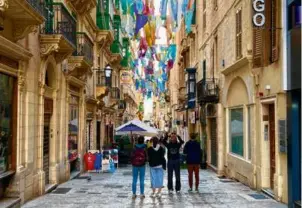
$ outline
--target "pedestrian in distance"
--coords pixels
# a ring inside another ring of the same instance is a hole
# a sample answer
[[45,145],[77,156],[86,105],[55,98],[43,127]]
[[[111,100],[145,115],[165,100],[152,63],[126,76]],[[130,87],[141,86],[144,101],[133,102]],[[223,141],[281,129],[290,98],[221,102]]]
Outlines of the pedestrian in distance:
[[141,135],[138,139],[138,144],[136,144],[133,150],[131,155],[132,173],[133,178],[132,187],[132,191],[133,195],[132,197],[134,200],[137,196],[136,193],[137,181],[139,175],[140,183],[140,193],[141,198],[145,198],[144,191],[145,169],[145,166],[147,159],[146,144],[144,144],[144,137],[142,136]]
[[187,142],[186,143],[184,147],[184,153],[186,156],[186,160],[188,172],[189,186],[190,187],[189,192],[192,192],[193,190],[193,171],[195,175],[195,191],[198,192],[199,182],[199,171],[201,159],[201,150],[200,143],[196,141],[196,134],[190,134],[190,140]]
[[161,191],[163,186],[163,182],[164,172],[163,165],[165,161],[164,154],[165,154],[164,149],[160,146],[159,141],[157,137],[153,137],[152,140],[152,147],[148,147],[148,157],[150,169],[151,181],[152,192],[151,197],[161,197]]
[[168,190],[169,194],[173,194],[173,172],[174,172],[176,180],[176,185],[175,187],[176,193],[180,193],[181,188],[180,173],[180,149],[184,142],[181,138],[181,137],[176,134],[177,133],[172,131],[169,142],[167,135],[163,141],[163,143],[166,147],[168,151]]

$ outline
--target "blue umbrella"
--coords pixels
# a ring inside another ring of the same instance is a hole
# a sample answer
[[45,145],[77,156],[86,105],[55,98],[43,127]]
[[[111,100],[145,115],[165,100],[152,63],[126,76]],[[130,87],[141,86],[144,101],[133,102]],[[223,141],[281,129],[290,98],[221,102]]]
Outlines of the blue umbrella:
[[146,130],[138,126],[133,124],[134,123],[131,123],[118,130],[118,132],[126,132],[141,131],[146,131]]

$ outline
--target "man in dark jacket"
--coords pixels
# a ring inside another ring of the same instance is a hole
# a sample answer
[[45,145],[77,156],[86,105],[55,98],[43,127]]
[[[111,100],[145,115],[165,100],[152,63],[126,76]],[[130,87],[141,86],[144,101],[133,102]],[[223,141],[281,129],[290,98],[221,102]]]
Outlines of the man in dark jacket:
[[192,192],[193,182],[193,171],[195,175],[195,188],[196,192],[198,192],[199,180],[199,165],[201,161],[201,150],[200,143],[196,141],[196,136],[195,134],[191,134],[190,137],[191,139],[187,142],[186,143],[184,147],[184,153],[186,156],[186,160],[187,164],[189,181],[189,185],[190,187],[189,192]]
[[177,136],[176,132],[172,132],[171,137],[169,142],[167,141],[169,137],[165,137],[165,140],[164,138],[163,143],[166,147],[168,151],[168,186],[169,194],[171,194],[173,190],[173,170],[175,173],[176,181],[176,185],[175,189],[177,193],[179,193],[181,188],[180,173],[180,149],[182,145],[185,142],[179,137],[181,136]]

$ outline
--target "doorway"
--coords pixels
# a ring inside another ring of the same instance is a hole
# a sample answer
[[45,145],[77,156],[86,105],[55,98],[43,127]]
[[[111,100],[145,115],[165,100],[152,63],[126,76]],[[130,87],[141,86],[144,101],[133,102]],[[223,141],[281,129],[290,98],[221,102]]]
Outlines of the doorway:
[[211,165],[215,166],[216,168],[217,166],[217,136],[216,129],[217,125],[216,122],[216,118],[211,118],[210,121],[210,133],[211,149]]
[[45,184],[49,184],[49,175],[50,157],[50,147],[51,129],[51,118],[53,110],[53,102],[51,99],[45,98],[44,103],[44,128],[43,147],[43,170],[45,174]]
[[97,121],[97,130],[96,137],[96,141],[97,145],[96,143],[97,150],[101,150],[101,121]]
[[269,136],[270,160],[270,187],[273,191],[274,189],[274,175],[276,171],[275,145],[275,108],[274,104],[269,104],[268,108],[269,112]]

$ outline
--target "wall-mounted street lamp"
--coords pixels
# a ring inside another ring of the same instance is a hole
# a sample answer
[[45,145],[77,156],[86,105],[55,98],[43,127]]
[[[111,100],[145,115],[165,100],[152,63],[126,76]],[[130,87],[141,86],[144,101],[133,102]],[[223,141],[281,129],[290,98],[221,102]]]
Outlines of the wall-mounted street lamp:
[[107,64],[104,71],[105,71],[106,86],[111,87],[112,85],[112,69],[109,64]]
[[95,69],[97,72],[97,85],[101,86],[112,87],[112,69],[110,65],[108,63],[104,69],[102,69],[99,67]]

